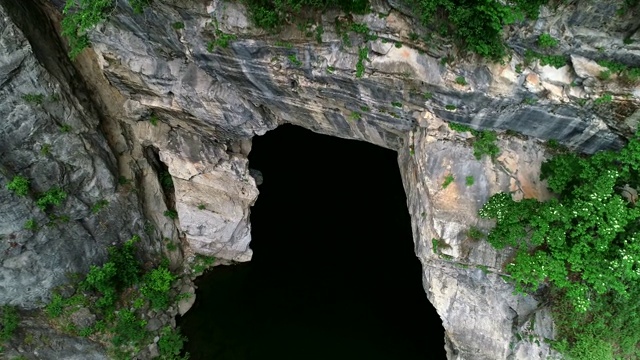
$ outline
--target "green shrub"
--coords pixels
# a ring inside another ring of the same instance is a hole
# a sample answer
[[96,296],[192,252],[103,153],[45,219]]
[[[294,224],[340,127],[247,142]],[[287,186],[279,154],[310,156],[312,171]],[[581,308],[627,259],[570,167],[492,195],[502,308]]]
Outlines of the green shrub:
[[465,132],[470,131],[468,132],[473,132],[474,130],[468,126],[456,123],[450,122],[448,123],[447,123],[449,128],[454,131],[459,132]]
[[22,99],[29,103],[40,105],[42,104],[44,99],[44,95],[42,94],[24,94],[22,97]]
[[558,44],[558,40],[552,37],[547,33],[542,33],[538,38],[538,46],[543,49],[552,48],[557,46]]
[[184,357],[179,356],[184,345],[184,342],[188,341],[186,337],[180,334],[180,328],[173,330],[169,327],[164,327],[161,331],[160,338],[158,341],[158,348],[160,355],[160,359],[165,360],[185,360],[189,358],[188,352]]
[[558,327],[558,341],[553,345],[574,358],[599,359],[627,358],[637,354],[637,345],[640,341],[640,266],[640,209],[633,198],[625,196],[624,188],[640,189],[640,135],[639,131],[621,151],[601,151],[589,157],[566,153],[560,154],[543,163],[541,170],[541,180],[547,180],[548,188],[557,195],[544,203],[531,198],[515,202],[509,194],[501,193],[493,195],[480,211],[480,217],[495,219],[496,225],[486,238],[497,250],[511,245],[517,254],[505,267],[519,292],[534,292],[542,285],[549,285],[552,291],[554,318]]
[[113,334],[112,343],[116,346],[135,344],[143,340],[146,335],[145,324],[146,326],[146,321],[138,319],[133,311],[126,309],[122,309],[117,315],[116,325],[113,329]]
[[51,145],[49,144],[43,144],[40,150],[40,154],[44,156],[46,156],[50,154]]
[[303,63],[297,58],[296,54],[291,54],[287,56],[288,60],[295,66],[298,67],[302,65]]
[[365,70],[364,61],[369,59],[368,58],[368,47],[364,47],[359,49],[358,54],[358,60],[356,64],[356,72],[355,77],[357,78],[361,78],[364,74]]
[[169,210],[164,211],[164,216],[171,218],[169,219],[174,219],[174,220],[178,218],[178,214],[176,210],[169,209]]
[[175,280],[175,276],[165,267],[161,266],[151,271],[145,275],[143,279],[144,283],[140,290],[145,297],[150,300],[152,308],[158,310],[167,308],[169,304],[169,292],[171,288],[171,284]]
[[183,22],[175,22],[172,24],[172,28],[176,30],[184,29],[185,25]]
[[468,84],[463,76],[457,76],[455,80],[456,84],[463,85],[463,86],[468,85]]
[[59,206],[67,197],[67,193],[58,187],[53,187],[44,193],[40,195],[36,202],[36,204],[41,210],[45,211],[51,205],[55,206]]
[[474,134],[476,138],[473,142],[474,154],[475,158],[479,160],[481,159],[483,155],[488,155],[494,160],[500,153],[500,149],[495,143],[497,139],[496,133],[492,131],[481,131]]
[[607,103],[610,103],[613,99],[612,95],[609,93],[605,93],[600,97],[595,100],[594,101],[595,104],[599,105]]
[[447,188],[450,184],[454,182],[454,176],[451,174],[449,174],[445,176],[445,179],[442,185],[443,188]]
[[99,212],[109,204],[109,202],[105,199],[101,199],[92,206],[91,211],[93,214],[97,214]]
[[318,25],[316,28],[315,38],[318,44],[321,44],[322,42],[322,36],[324,32],[324,29],[322,25]]
[[354,121],[362,119],[361,118],[361,114],[357,112],[353,111],[355,112],[351,112],[350,116],[349,114],[349,119]]
[[62,296],[54,293],[50,302],[45,308],[47,315],[51,318],[56,318],[62,316],[65,305],[65,302]]
[[25,196],[28,194],[30,181],[25,177],[17,175],[7,184],[7,189],[14,192],[17,196]]
[[67,133],[71,131],[72,129],[72,127],[71,126],[67,124],[62,124],[59,129],[61,133]]
[[0,345],[5,342],[10,340],[13,336],[18,327],[20,319],[16,308],[5,304],[2,308],[2,315],[0,318]]
[[602,80],[605,81],[610,79],[611,75],[611,70],[604,70],[606,71],[601,71],[598,77]]
[[24,225],[24,228],[28,230],[33,231],[37,230],[38,227],[36,222],[34,219],[30,219],[26,221]]
[[402,108],[402,106],[403,106],[401,102],[397,101],[393,101],[395,102],[391,102],[391,105],[398,108]]
[[149,121],[153,126],[157,126],[159,119],[157,115],[153,114],[151,114],[150,118],[149,116]]
[[471,186],[473,185],[475,181],[473,176],[468,176],[465,178],[465,182],[466,186]]
[[477,240],[483,239],[485,236],[485,235],[481,230],[476,227],[470,227],[467,232],[467,236],[472,239]]
[[195,257],[193,265],[193,270],[195,274],[201,273],[209,267],[214,264],[215,260],[215,258],[211,256],[207,256],[199,254],[198,253]]
[[200,204],[196,207],[200,210],[204,210],[206,209],[206,205],[204,204]]
[[445,109],[449,111],[453,111],[457,109],[457,107],[455,105],[451,104],[447,104],[446,106],[445,104]]

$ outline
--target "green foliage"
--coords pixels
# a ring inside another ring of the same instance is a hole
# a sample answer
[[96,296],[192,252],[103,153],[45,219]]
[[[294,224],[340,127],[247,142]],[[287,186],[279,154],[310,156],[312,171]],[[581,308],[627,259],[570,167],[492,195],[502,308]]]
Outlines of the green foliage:
[[158,341],[158,348],[160,355],[160,360],[186,360],[190,357],[188,353],[184,356],[180,356],[181,351],[184,345],[184,342],[188,341],[186,337],[181,335],[179,327],[174,330],[169,327],[164,327],[161,332],[160,338]]
[[464,50],[474,52],[484,57],[499,61],[507,55],[505,46],[502,39],[503,27],[522,19],[526,16],[531,17],[537,17],[539,6],[547,2],[543,0],[519,0],[503,2],[488,0],[406,0],[414,8],[414,13],[425,26],[439,26],[442,35],[451,35],[461,45]]
[[50,154],[51,145],[49,144],[43,144],[40,150],[40,154],[44,156],[46,156]]
[[497,139],[496,133],[492,131],[482,131],[473,133],[476,137],[473,142],[474,154],[475,158],[479,160],[481,159],[483,155],[488,155],[494,160],[500,153],[500,149],[495,143]]
[[7,189],[14,192],[17,196],[25,196],[28,194],[30,181],[25,177],[17,175],[7,184]]
[[524,103],[528,105],[533,105],[537,103],[538,99],[533,97],[528,97],[524,99]]
[[326,73],[333,74],[335,70],[335,67],[331,66],[327,66],[326,71],[328,72]]
[[505,266],[511,275],[518,291],[534,291],[544,284],[550,284],[555,293],[554,311],[560,330],[560,339],[556,346],[576,358],[612,359],[617,356],[633,354],[637,351],[636,345],[640,340],[640,301],[640,208],[626,189],[640,189],[640,132],[620,152],[602,151],[587,158],[568,153],[557,155],[544,163],[541,169],[541,180],[547,180],[549,189],[558,195],[545,203],[532,199],[513,201],[510,195],[502,193],[492,196],[480,211],[481,217],[497,219],[496,227],[488,234],[488,241],[498,249],[511,245],[516,251],[516,257]]
[[47,314],[50,318],[55,318],[60,317],[63,313],[65,305],[65,300],[61,295],[54,293],[52,296],[51,302],[46,306],[45,310]]
[[185,25],[183,22],[175,22],[172,24],[172,28],[176,30],[179,30],[184,29]]
[[212,53],[217,47],[226,48],[229,46],[230,42],[236,40],[237,36],[233,34],[224,33],[221,29],[220,31],[217,21],[215,21],[212,23],[215,28],[214,33],[214,39],[207,44],[207,50]]
[[288,60],[295,66],[298,67],[302,65],[303,63],[297,58],[296,54],[291,54],[287,56]]
[[402,42],[395,42],[394,46],[397,48],[401,48],[403,46]]
[[475,181],[473,176],[468,176],[465,178],[465,182],[466,186],[471,186],[473,185]]
[[451,174],[449,174],[445,176],[445,179],[442,185],[443,188],[447,188],[450,184],[454,182],[454,176]]
[[153,126],[157,126],[159,119],[157,115],[153,114],[149,117],[149,121]]
[[432,239],[432,249],[435,255],[436,254],[438,253],[438,251],[440,243],[439,239],[433,238]]
[[166,309],[169,304],[169,293],[172,283],[175,279],[175,277],[166,267],[160,266],[146,274],[143,279],[144,283],[140,290],[145,297],[150,300],[152,308],[157,310]]
[[19,316],[17,310],[13,307],[5,304],[2,308],[2,315],[0,318],[0,344],[5,342],[11,339],[15,331],[18,327],[19,323]]
[[358,60],[356,64],[356,75],[355,73],[356,78],[361,78],[363,75],[365,71],[364,61],[369,59],[368,58],[368,49],[367,47],[363,47],[359,49],[358,54]]
[[114,305],[117,299],[117,294],[123,289],[136,283],[139,279],[140,269],[140,265],[135,256],[135,243],[141,239],[135,234],[131,239],[126,241],[123,245],[119,247],[113,246],[108,249],[109,255],[108,261],[102,267],[91,266],[90,270],[85,279],[81,284],[81,287],[87,290],[97,291],[102,297],[96,302],[96,306],[105,309],[111,309]]
[[611,75],[611,70],[604,70],[606,71],[601,71],[598,77],[602,80],[605,81],[610,79]]
[[448,123],[447,123],[450,129],[457,132],[465,132],[470,131],[468,132],[473,132],[474,130],[468,126],[456,123],[450,122]]
[[457,109],[457,107],[455,105],[451,104],[447,104],[446,106],[445,104],[445,109],[449,111],[453,111]]
[[473,226],[468,229],[467,234],[468,237],[475,240],[479,240],[485,238],[485,234],[479,229],[476,227]]
[[370,108],[367,106],[362,106],[360,107],[361,111],[366,112],[370,112]]
[[559,43],[558,40],[552,37],[547,33],[542,33],[538,38],[537,42],[539,47],[543,49],[552,48],[556,47]]
[[164,216],[171,218],[169,219],[174,219],[174,220],[178,218],[178,214],[176,210],[169,209],[169,210],[164,211]]
[[59,129],[61,133],[67,133],[71,131],[72,129],[72,127],[70,125],[66,124],[62,124]]
[[595,104],[600,105],[607,103],[610,103],[613,99],[611,94],[609,93],[605,93],[600,97],[595,100],[594,101]]
[[173,188],[174,186],[171,174],[168,171],[164,170],[166,171],[161,171],[159,174],[159,178],[161,186],[166,190],[165,191],[173,192]]
[[354,112],[356,111],[350,113],[352,114],[349,115],[349,119],[354,121],[362,119],[361,118],[361,114],[358,112]]
[[113,345],[117,346],[126,345],[139,342],[145,337],[146,333],[145,329],[146,321],[138,319],[133,311],[127,309],[123,309],[117,314],[117,318],[115,326],[113,330],[114,335],[112,339]]
[[424,92],[423,94],[423,98],[426,100],[430,100],[433,96],[434,95],[430,92]]
[[33,231],[37,230],[38,227],[36,222],[34,219],[30,219],[26,221],[24,225],[24,228],[28,230]]
[[200,204],[196,207],[200,210],[204,210],[206,209],[206,205],[204,204]]
[[211,256],[208,256],[197,254],[194,260],[193,267],[193,271],[197,274],[201,273],[209,267],[214,264],[215,260],[215,258]]
[[78,55],[89,45],[89,41],[86,32],[107,18],[107,13],[114,5],[114,0],[67,0],[63,12],[64,17],[61,23],[62,29],[62,35],[66,37],[69,43],[70,50],[69,55],[73,60]]
[[322,25],[319,25],[316,27],[315,38],[318,44],[321,44],[322,42],[322,36],[324,32],[324,29]]
[[401,102],[397,101],[393,101],[392,103],[391,101],[391,105],[395,107],[400,108],[403,106]]
[[109,203],[107,200],[103,199],[101,199],[92,206],[91,211],[93,214],[97,214],[99,212],[109,204]]
[[369,11],[369,2],[366,0],[348,0],[344,1],[338,0],[242,0],[249,10],[250,18],[257,27],[270,30],[276,30],[288,22],[284,19],[294,19],[303,17],[304,14],[314,10],[319,11],[331,8],[340,9],[347,13],[363,14]]
[[53,187],[44,193],[40,195],[36,202],[36,204],[41,210],[45,211],[50,205],[57,206],[61,205],[62,201],[64,201],[67,197],[67,193],[58,187]]
[[44,99],[44,95],[42,94],[24,94],[22,97],[23,100],[27,102],[33,104],[40,105],[42,104]]
[[455,80],[456,84],[466,86],[464,85],[468,85],[468,84],[463,76],[457,76]]

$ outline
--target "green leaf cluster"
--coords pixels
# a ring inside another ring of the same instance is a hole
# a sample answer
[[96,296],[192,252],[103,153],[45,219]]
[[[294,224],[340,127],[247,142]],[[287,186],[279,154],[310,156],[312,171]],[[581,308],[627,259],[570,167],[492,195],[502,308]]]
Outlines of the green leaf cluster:
[[165,266],[160,266],[146,274],[143,279],[144,283],[140,290],[144,297],[150,300],[152,308],[157,309],[166,309],[168,306],[170,301],[169,297],[169,293],[172,283],[176,278]]
[[0,345],[5,342],[11,339],[14,333],[18,326],[20,320],[16,308],[5,304],[2,308],[2,314],[0,318]]
[[[640,207],[636,207],[637,191],[640,186],[640,132],[620,152],[602,151],[587,158],[568,153],[559,154],[542,164],[541,178],[557,196],[545,202],[530,199],[514,202],[509,194],[501,193],[492,196],[480,211],[480,217],[496,219],[496,226],[489,234],[487,240],[498,249],[510,246],[516,250],[514,257],[505,267],[511,275],[517,290],[523,292],[534,291],[544,285],[550,285],[558,295],[555,301],[556,314],[560,320],[562,337],[556,346],[580,359],[587,358],[610,359],[615,354],[628,354],[637,350],[635,346],[640,340],[640,325],[632,329],[624,325],[629,321],[640,324],[637,312],[640,306]],[[587,353],[598,354],[591,357],[579,357]],[[619,333],[610,333],[614,327]]]
[[500,154],[501,150],[496,144],[497,138],[497,134],[492,131],[481,131],[475,130],[465,125],[450,122],[448,125],[450,129],[459,132],[470,132],[475,137],[472,141],[472,145],[474,150],[474,157],[479,160],[481,159],[483,155],[489,155],[493,160]]
[[42,194],[37,198],[36,204],[41,210],[45,211],[51,205],[55,206],[59,206],[67,197],[67,193],[62,190],[61,188],[57,187],[53,187]]
[[158,348],[160,355],[161,360],[189,360],[189,356],[188,352],[185,356],[180,356],[185,341],[188,339],[180,333],[179,327],[174,330],[169,327],[164,327],[161,332],[160,338],[158,342]]
[[16,175],[7,185],[7,189],[14,192],[17,196],[27,196],[29,189],[30,181],[28,178],[18,175]]

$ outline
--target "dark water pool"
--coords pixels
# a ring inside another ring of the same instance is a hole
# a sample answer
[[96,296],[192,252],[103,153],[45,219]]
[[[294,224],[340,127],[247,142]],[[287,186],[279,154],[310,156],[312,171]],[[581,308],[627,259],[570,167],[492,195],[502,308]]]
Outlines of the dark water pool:
[[264,173],[264,181],[259,198],[251,213],[253,260],[249,263],[215,268],[198,280],[197,302],[192,309],[179,323],[189,340],[187,347],[193,360],[284,359],[445,359],[443,330],[440,319],[426,297],[421,282],[421,266],[414,254],[409,215],[396,159],[396,153],[370,144],[318,135],[294,126],[284,126],[255,139],[249,164]]

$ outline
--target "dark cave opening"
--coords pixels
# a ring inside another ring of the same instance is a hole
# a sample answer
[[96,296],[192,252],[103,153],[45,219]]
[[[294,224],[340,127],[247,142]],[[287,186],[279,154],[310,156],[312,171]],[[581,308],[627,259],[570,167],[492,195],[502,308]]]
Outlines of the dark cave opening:
[[428,300],[422,287],[421,266],[414,253],[410,221],[395,152],[366,143],[321,135],[290,125],[286,125],[254,139],[249,165],[263,173],[264,183],[259,186],[260,194],[251,214],[253,258],[251,262],[232,266],[219,266],[199,278],[196,303],[179,323],[189,340],[185,347],[193,360],[208,359],[323,359],[445,359],[444,334],[441,320]]

